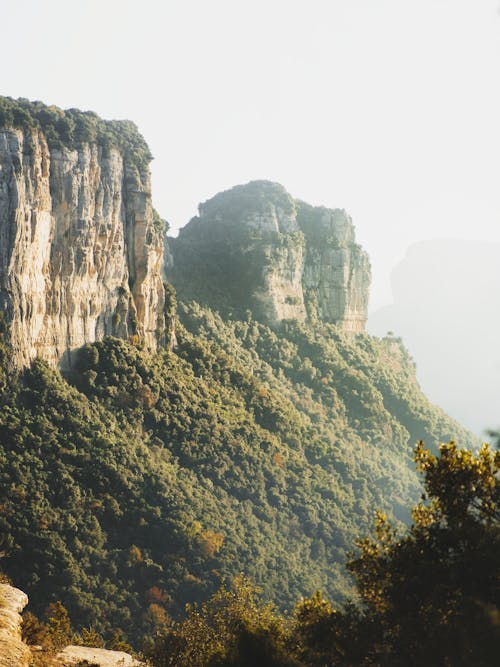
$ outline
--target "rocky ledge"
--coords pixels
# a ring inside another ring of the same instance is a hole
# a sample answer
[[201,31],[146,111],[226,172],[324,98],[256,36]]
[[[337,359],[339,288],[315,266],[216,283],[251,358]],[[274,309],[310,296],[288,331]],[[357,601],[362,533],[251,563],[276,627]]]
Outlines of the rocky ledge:
[[[0,667],[29,667],[36,652],[33,647],[33,655],[29,647],[22,641],[21,629],[22,623],[21,613],[28,603],[28,597],[24,592],[7,584],[0,584]],[[54,658],[47,658],[47,663],[54,667],[69,667],[86,664],[96,667],[141,667],[146,665],[124,652],[78,646],[68,646]]]
[[0,667],[28,667],[31,657],[31,653],[28,647],[22,642],[21,635],[21,630],[22,618],[20,614],[29,601],[25,593],[18,589],[6,584],[0,584]]
[[145,667],[145,663],[138,661],[125,652],[102,649],[77,646],[69,646],[57,655],[54,667],[72,667],[89,664],[93,667]]

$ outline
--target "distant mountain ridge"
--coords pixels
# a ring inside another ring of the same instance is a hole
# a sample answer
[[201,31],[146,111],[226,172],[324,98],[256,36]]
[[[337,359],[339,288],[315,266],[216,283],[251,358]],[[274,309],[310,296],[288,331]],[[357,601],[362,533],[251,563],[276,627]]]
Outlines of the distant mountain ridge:
[[411,246],[402,262],[394,269],[391,279],[394,303],[370,314],[368,325],[369,332],[383,337],[389,330],[402,337],[417,362],[417,372],[424,389],[430,398],[479,435],[486,429],[493,429],[500,426],[498,398],[500,394],[500,349],[497,341],[500,324],[500,244],[491,242],[442,239],[421,242]]

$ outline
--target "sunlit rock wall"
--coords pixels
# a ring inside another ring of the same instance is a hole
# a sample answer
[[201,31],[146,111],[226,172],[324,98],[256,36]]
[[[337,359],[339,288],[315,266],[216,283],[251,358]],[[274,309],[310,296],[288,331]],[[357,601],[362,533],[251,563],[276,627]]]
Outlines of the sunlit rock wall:
[[71,365],[72,352],[86,343],[111,335],[126,338],[132,335],[143,338],[147,347],[154,349],[165,340],[164,290],[162,274],[163,240],[153,221],[149,169],[140,170],[135,166],[128,164],[118,149],[111,148],[105,153],[100,145],[84,143],[77,149],[50,149],[42,130],[0,129],[0,306],[7,324],[15,365],[23,366],[38,355],[53,364]]

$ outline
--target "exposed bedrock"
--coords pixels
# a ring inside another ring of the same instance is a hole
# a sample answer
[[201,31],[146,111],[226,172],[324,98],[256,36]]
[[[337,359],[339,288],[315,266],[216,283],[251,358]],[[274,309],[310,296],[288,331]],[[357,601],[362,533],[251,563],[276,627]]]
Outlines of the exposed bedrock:
[[352,220],[343,210],[312,206],[292,198],[281,185],[265,181],[255,181],[223,192],[199,206],[199,215],[181,230],[177,239],[169,239],[168,275],[182,296],[204,302],[218,309],[241,314],[248,308],[255,316],[274,326],[287,319],[302,321],[316,318],[335,323],[345,330],[355,333],[363,331],[366,323],[370,280],[370,266],[367,254],[356,243]]
[[153,221],[149,168],[141,169],[126,160],[118,148],[105,149],[97,143],[83,143],[76,148],[49,149],[46,137],[40,129],[0,129],[0,305],[7,323],[15,366],[26,365],[37,355],[54,364],[71,365],[72,352],[83,345],[109,335],[121,337],[138,336],[144,339],[146,346],[153,349],[164,342],[169,328],[165,318],[165,293],[162,276],[163,240]]

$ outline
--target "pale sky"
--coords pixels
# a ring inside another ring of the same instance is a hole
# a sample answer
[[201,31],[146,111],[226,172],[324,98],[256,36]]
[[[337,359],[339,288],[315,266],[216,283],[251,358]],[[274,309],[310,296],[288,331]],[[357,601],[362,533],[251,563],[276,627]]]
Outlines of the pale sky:
[[410,243],[439,236],[500,241],[500,0],[141,0],[0,0],[1,58],[0,94],[95,111],[105,118],[130,118],[136,122],[153,150],[153,198],[158,211],[178,229],[195,214],[198,203],[233,185],[264,177],[281,183],[295,196],[314,204],[345,208],[353,217],[359,241],[372,257],[374,277],[372,308],[390,301],[389,272]]

